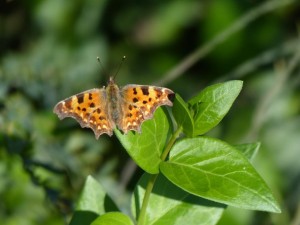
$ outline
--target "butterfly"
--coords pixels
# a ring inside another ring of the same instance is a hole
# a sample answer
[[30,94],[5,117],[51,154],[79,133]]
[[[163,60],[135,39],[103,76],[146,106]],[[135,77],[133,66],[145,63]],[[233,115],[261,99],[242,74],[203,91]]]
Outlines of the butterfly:
[[96,140],[101,135],[105,133],[112,137],[113,131],[116,127],[126,135],[130,130],[141,133],[141,125],[144,121],[152,118],[155,111],[159,106],[166,105],[171,106],[175,95],[173,91],[167,88],[154,86],[130,84],[123,87],[124,88],[119,88],[112,77],[110,77],[107,87],[91,89],[72,96],[57,103],[53,110],[61,120],[67,117],[71,117],[77,120],[82,128],[91,128],[95,134]]

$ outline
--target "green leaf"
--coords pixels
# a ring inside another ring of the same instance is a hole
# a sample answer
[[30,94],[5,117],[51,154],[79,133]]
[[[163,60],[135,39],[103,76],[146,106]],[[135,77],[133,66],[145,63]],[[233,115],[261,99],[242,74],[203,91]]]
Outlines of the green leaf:
[[122,213],[118,212],[109,212],[111,213],[107,213],[99,217],[90,224],[92,225],[134,225],[134,224],[128,216]]
[[117,207],[112,200],[107,194],[103,188],[92,176],[88,176],[82,191],[79,201],[78,201],[76,210],[69,225],[81,225],[90,224],[98,216],[106,213],[112,211],[118,211]]
[[223,118],[227,113],[240,92],[241,91],[243,82],[236,80],[235,81],[231,81],[223,83],[213,85],[206,88],[198,95],[191,99],[189,102],[194,112],[194,136],[201,135],[205,133],[217,125]]
[[256,143],[251,143],[235,145],[233,146],[242,153],[245,157],[251,161],[253,160],[257,153],[260,147],[260,143],[258,142]]
[[171,127],[170,126],[171,123],[167,114],[162,108],[158,108],[155,113],[153,119],[145,121],[142,125],[142,130],[141,134],[134,132],[130,131],[127,135],[122,134],[119,130],[115,130],[116,135],[120,141],[123,146],[131,157],[141,168],[151,174],[159,173],[159,165],[161,161],[161,154],[166,142]]
[[[158,175],[154,187],[150,196],[145,219],[144,224],[151,225],[164,225],[168,224],[177,225],[185,224],[194,225],[214,225],[220,218],[224,209],[225,205],[206,200],[190,194],[184,191],[173,184],[162,175]],[[139,215],[147,184],[150,177],[148,174],[144,174],[138,183],[133,195],[132,204],[132,215]]]
[[160,168],[163,174],[172,182],[183,189],[198,196],[229,205],[241,208],[274,212],[280,212],[278,205],[273,196],[270,190],[263,180],[245,157],[233,147],[228,144],[217,139],[205,137],[198,137],[196,138],[186,138],[176,143],[170,152],[170,157],[168,162],[162,162]]
[[174,104],[172,109],[173,115],[176,121],[178,126],[182,126],[183,130],[183,131],[187,136],[192,137],[194,132],[194,126],[193,119],[187,106],[183,99],[177,94],[175,96]]

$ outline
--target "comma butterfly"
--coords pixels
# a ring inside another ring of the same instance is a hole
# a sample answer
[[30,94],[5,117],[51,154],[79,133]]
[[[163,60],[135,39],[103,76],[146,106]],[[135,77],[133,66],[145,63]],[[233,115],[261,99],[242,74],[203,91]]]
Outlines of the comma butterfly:
[[120,89],[115,83],[113,78],[111,77],[108,82],[108,86],[101,89],[93,89],[77,94],[59,102],[57,104],[54,108],[53,112],[57,114],[60,119],[64,119],[66,117],[71,117],[77,120],[82,127],[91,128],[95,134],[97,140],[101,134],[105,133],[112,137],[113,130],[116,126],[126,134],[130,130],[136,131],[141,134],[141,125],[144,121],[152,118],[155,111],[159,106],[164,105],[172,106],[173,104],[174,92],[167,88],[152,86],[131,84],[127,85]]

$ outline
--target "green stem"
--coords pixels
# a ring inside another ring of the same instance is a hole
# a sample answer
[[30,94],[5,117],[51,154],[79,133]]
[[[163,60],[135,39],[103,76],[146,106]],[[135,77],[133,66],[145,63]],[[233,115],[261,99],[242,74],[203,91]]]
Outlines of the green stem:
[[[153,174],[152,176],[151,174],[147,185],[145,191],[145,193],[143,201],[140,212],[138,217],[137,224],[138,225],[144,225],[145,221],[146,209],[149,202],[150,195],[154,186],[156,180],[159,174]],[[179,127],[173,134],[170,139],[166,147],[161,156],[162,161],[165,161],[170,151],[178,136],[182,130],[182,127]]]
[[146,209],[149,201],[150,195],[152,191],[156,178],[157,180],[158,174],[153,174],[155,175],[150,175],[150,179],[149,180],[146,188],[144,197],[140,212],[138,218],[137,225],[143,225],[145,222]]
[[177,138],[181,132],[182,131],[182,127],[178,127],[178,129],[174,132],[169,141],[166,147],[161,156],[161,160],[164,161],[165,161],[169,153]]

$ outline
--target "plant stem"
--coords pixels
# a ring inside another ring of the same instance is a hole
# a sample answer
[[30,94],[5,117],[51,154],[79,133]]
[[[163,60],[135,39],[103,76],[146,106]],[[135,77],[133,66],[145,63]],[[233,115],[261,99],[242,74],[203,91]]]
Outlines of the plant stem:
[[177,138],[182,130],[182,129],[181,125],[173,134],[170,139],[166,147],[161,156],[161,160],[164,161],[165,161],[169,153]]
[[[148,183],[146,187],[143,201],[140,212],[138,217],[137,224],[138,225],[144,225],[145,221],[146,209],[149,202],[150,195],[154,186],[156,180],[159,174],[152,174],[154,175],[150,175],[150,177]],[[176,140],[182,129],[182,127],[179,127],[173,134],[170,139],[166,147],[161,156],[162,161],[166,161],[165,160],[168,154]]]
[[146,188],[144,197],[140,212],[138,218],[137,225],[144,225],[145,220],[146,210],[149,201],[150,195],[151,194],[156,178],[157,180],[158,174],[153,174],[152,176],[151,174]]

